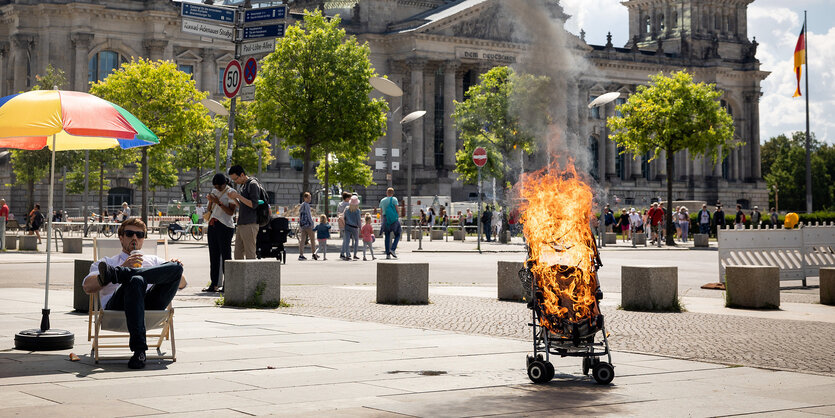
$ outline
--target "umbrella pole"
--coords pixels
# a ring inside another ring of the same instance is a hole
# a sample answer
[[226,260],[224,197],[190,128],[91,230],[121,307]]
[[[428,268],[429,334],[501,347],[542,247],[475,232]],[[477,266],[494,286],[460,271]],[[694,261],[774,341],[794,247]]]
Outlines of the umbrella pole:
[[56,137],[53,133],[52,140],[52,146],[50,170],[50,180],[48,192],[48,207],[47,218],[48,222],[47,233],[47,253],[45,283],[45,296],[44,307],[42,311],[42,319],[40,327],[41,331],[46,331],[50,329],[49,316],[50,311],[48,308],[49,282],[50,277],[51,255],[51,242],[53,235],[53,226],[52,222],[53,204],[54,181],[56,145]]

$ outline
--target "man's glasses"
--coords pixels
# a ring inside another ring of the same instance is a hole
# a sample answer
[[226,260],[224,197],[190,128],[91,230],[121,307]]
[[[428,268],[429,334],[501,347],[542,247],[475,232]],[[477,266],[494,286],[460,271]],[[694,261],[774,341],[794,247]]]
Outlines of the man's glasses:
[[133,238],[135,235],[137,239],[144,239],[146,234],[142,231],[124,230],[124,235],[129,238]]

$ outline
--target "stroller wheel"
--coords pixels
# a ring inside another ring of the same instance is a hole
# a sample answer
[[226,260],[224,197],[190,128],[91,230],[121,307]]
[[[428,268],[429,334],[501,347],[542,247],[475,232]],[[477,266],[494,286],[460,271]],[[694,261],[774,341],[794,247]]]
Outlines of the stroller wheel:
[[591,361],[589,357],[585,357],[582,361],[582,369],[583,375],[588,375],[591,367]]
[[538,384],[545,383],[549,381],[548,376],[548,371],[545,363],[537,360],[532,362],[528,367],[528,376],[533,383]]
[[535,359],[533,355],[529,354],[526,357],[526,367],[529,367],[531,364]]
[[613,368],[610,364],[605,362],[601,362],[593,368],[592,375],[596,383],[603,385],[610,384],[614,377],[614,372]]
[[547,374],[547,378],[546,382],[550,381],[554,378],[555,374],[555,368],[553,364],[549,362],[545,362],[546,369],[548,373]]

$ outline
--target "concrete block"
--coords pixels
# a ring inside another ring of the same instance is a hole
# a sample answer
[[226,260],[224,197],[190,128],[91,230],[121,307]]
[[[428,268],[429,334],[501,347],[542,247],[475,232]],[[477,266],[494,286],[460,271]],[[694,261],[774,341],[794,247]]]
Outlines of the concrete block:
[[19,250],[26,251],[38,251],[38,240],[37,236],[33,235],[20,235],[19,238]]
[[498,261],[497,274],[498,295],[498,300],[522,301],[524,296],[530,293],[530,289],[523,289],[522,285],[519,279],[518,273],[524,266],[524,262],[512,261]]
[[63,240],[63,253],[82,253],[83,243],[83,239],[80,237],[64,237]]
[[[262,259],[260,260],[227,260],[224,264],[224,303],[233,306],[240,306],[252,303],[276,303],[280,301],[280,277],[281,261]],[[260,296],[260,301],[256,301],[256,292],[259,286],[263,286]]]
[[607,232],[605,234],[605,244],[616,244],[617,242],[617,233]]
[[635,232],[637,233],[633,233],[634,238],[633,239],[634,244],[637,245],[642,246],[646,246],[647,244],[647,235],[644,233],[639,233]]
[[18,237],[14,235],[10,235],[8,233],[5,237],[4,243],[5,249],[9,250],[13,250],[17,249],[17,245]]
[[819,275],[820,277],[820,300],[821,304],[831,305],[835,305],[835,267],[821,267]]
[[73,299],[73,307],[76,312],[88,312],[89,308],[89,295],[86,294],[82,288],[83,280],[89,272],[90,268],[94,261],[92,260],[82,260],[76,259],[74,262],[74,276]]
[[430,231],[430,240],[434,241],[435,240],[443,240],[445,231],[441,230],[436,230],[434,229]]
[[626,310],[651,311],[675,311],[679,309],[677,290],[678,283],[677,272],[677,267],[651,266],[622,266],[622,307]]
[[694,237],[694,247],[703,248],[708,248],[709,246],[709,235],[707,234],[695,234]]
[[421,231],[417,229],[413,229],[412,232],[412,239],[415,240],[421,239],[422,231]]
[[780,268],[775,266],[727,266],[725,270],[726,302],[727,307],[764,309],[777,309],[780,304]]
[[377,267],[377,303],[394,304],[428,304],[429,263],[378,262]]
[[466,233],[464,230],[454,230],[453,232],[453,236],[454,240],[459,241],[465,241]]

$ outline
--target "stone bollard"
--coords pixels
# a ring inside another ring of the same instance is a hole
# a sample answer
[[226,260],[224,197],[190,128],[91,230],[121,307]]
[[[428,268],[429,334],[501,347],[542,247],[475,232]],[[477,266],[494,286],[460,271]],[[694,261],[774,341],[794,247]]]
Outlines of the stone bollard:
[[10,250],[15,250],[17,247],[17,243],[18,237],[14,235],[6,235],[4,243],[5,249]]
[[[497,296],[499,300],[518,301],[523,301],[523,298],[526,294],[526,290],[522,286],[518,273],[524,266],[524,262],[512,261],[498,261],[497,266],[497,280],[498,292]],[[527,289],[527,293],[530,294],[530,289]]]
[[260,260],[226,260],[224,271],[224,304],[234,306],[277,304],[280,300],[281,270],[281,261],[262,259]]
[[376,302],[380,304],[428,304],[429,263],[424,263],[378,262],[377,267],[376,287],[377,291]]
[[820,280],[820,300],[821,304],[830,305],[835,305],[835,267],[821,267],[819,272]]
[[18,237],[20,241],[19,246],[19,250],[24,251],[38,251],[38,240],[37,236],[33,235],[22,235]]
[[416,228],[412,230],[412,238],[413,240],[417,240],[421,239],[421,237],[422,231]]
[[74,262],[74,276],[73,299],[73,307],[76,312],[88,312],[89,308],[89,295],[85,293],[82,286],[83,280],[90,272],[90,268],[94,261],[90,260],[82,260],[76,259]]
[[634,234],[633,232],[633,241],[634,245],[638,245],[647,246],[647,237],[645,233],[639,233],[635,232]]
[[432,241],[439,240],[443,240],[445,231],[438,229],[434,229],[430,230],[430,240]]
[[709,235],[707,234],[695,234],[694,237],[694,247],[701,248],[708,248],[709,246]]
[[80,237],[67,237],[63,239],[63,253],[82,253],[83,245],[83,239]]
[[498,238],[499,242],[503,244],[507,244],[511,242],[511,236],[510,231],[503,231],[499,234]]
[[605,235],[605,244],[616,244],[617,242],[617,234],[612,232],[606,232]]
[[621,304],[624,310],[651,311],[680,311],[681,307],[678,300],[677,291],[677,267],[653,266],[622,266],[621,284],[622,292],[622,300]]
[[725,306],[734,308],[775,309],[780,307],[780,268],[775,266],[727,266],[725,270],[726,302]]
[[453,236],[454,240],[461,241],[465,241],[466,233],[464,230],[454,230],[453,232]]

